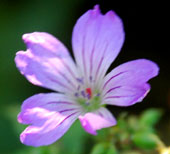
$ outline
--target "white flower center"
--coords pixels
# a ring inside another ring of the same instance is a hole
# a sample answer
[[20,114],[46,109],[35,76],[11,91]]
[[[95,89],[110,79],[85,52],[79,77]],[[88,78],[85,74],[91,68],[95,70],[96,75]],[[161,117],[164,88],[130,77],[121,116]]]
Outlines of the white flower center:
[[[74,93],[75,99],[76,97],[76,101],[81,107],[82,105],[82,107],[85,112],[89,112],[99,109],[101,106],[101,95],[99,91],[100,90],[92,90],[92,88],[88,87],[84,88],[84,84],[82,83],[83,86],[81,88],[80,84],[78,88],[77,87],[77,91],[78,92]],[[80,80],[79,82],[81,82]]]

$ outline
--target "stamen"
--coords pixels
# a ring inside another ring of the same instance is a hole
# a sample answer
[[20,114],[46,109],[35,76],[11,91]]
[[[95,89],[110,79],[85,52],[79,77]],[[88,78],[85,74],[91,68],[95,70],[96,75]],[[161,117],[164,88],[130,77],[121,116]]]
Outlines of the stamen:
[[77,97],[79,97],[79,93],[77,93],[73,94]]
[[85,102],[86,105],[90,105],[90,103],[89,102]]
[[80,88],[80,85],[78,85],[77,89],[79,92]]
[[92,82],[92,76],[89,77],[90,82]]
[[82,84],[83,84],[83,78],[77,78],[77,81]]
[[100,93],[97,93],[96,96],[99,97],[100,95]]
[[81,95],[85,98],[86,96],[84,91],[81,91]]
[[86,92],[88,95],[90,99],[92,96],[92,92],[91,88],[86,88]]
[[90,99],[91,98],[89,94],[87,94],[87,98]]

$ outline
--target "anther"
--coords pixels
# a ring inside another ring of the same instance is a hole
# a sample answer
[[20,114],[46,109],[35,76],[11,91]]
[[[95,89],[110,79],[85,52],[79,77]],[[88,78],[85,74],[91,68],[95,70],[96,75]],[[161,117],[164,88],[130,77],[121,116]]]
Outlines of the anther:
[[77,93],[73,94],[77,97],[79,97],[79,93]]
[[84,97],[86,97],[85,92],[83,91],[81,91],[81,95]]
[[89,77],[90,82],[92,82],[92,76]]

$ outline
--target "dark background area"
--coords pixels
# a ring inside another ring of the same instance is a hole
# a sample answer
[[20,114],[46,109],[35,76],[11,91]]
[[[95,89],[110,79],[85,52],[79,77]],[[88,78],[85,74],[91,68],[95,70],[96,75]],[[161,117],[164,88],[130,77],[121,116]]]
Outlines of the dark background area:
[[[96,4],[100,4],[101,11],[105,13],[110,10],[114,10],[123,20],[126,36],[124,45],[119,55],[110,68],[110,70],[122,63],[130,60],[142,58],[150,59],[158,64],[160,68],[160,75],[150,81],[152,88],[150,92],[143,102],[127,108],[108,106],[108,107],[117,117],[119,112],[127,111],[137,114],[147,108],[155,107],[164,109],[165,113],[158,129],[162,130],[162,135],[168,144],[170,144],[169,138],[167,133],[170,129],[170,122],[169,118],[170,114],[170,74],[169,63],[170,59],[169,52],[169,28],[168,23],[169,17],[168,4],[162,3],[164,2],[140,1],[132,2],[128,3],[122,0],[116,1],[100,0],[47,0],[32,0],[28,1],[24,0],[0,0],[0,118],[0,154],[7,153],[14,154],[22,153],[24,148],[24,152],[37,154],[38,152],[21,144],[19,140],[19,135],[24,127],[17,123],[16,118],[17,115],[20,110],[20,106],[23,100],[34,94],[42,92],[48,92],[48,90],[34,86],[27,81],[19,72],[16,68],[14,61],[15,53],[20,50],[25,50],[25,46],[21,39],[22,34],[37,31],[43,31],[51,33],[64,43],[71,52],[71,38],[73,26],[78,18],[85,12]],[[59,144],[68,145],[65,143],[69,142],[69,134],[66,137]],[[75,125],[77,131],[79,128],[79,124]]]

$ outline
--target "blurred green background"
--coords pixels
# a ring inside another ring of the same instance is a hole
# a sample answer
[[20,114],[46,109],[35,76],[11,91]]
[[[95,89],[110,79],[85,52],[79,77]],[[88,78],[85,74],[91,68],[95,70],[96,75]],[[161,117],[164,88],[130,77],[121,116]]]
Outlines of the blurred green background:
[[25,50],[25,46],[21,39],[22,34],[37,31],[43,31],[51,33],[64,43],[71,52],[71,39],[72,29],[77,19],[86,11],[98,3],[104,13],[112,9],[121,17],[124,23],[126,35],[126,40],[124,45],[120,54],[110,69],[122,63],[133,59],[146,58],[155,61],[159,65],[161,70],[159,76],[151,81],[152,90],[143,102],[127,108],[124,108],[108,106],[108,107],[117,118],[120,112],[129,111],[129,113],[137,114],[142,111],[150,107],[154,107],[163,109],[165,114],[164,115],[157,127],[165,143],[170,144],[170,122],[169,118],[170,106],[170,80],[168,48],[166,45],[166,25],[165,21],[167,13],[165,8],[158,4],[154,7],[145,2],[141,3],[126,4],[122,5],[123,1],[106,1],[70,0],[28,0],[0,0],[0,154],[44,154],[53,153],[84,154],[89,152],[93,145],[92,138],[89,134],[86,134],[80,126],[78,120],[64,136],[64,137],[54,144],[47,147],[33,148],[21,144],[19,140],[19,135],[25,127],[17,122],[16,118],[20,110],[20,106],[25,99],[37,93],[44,92],[48,92],[48,90],[34,86],[27,81],[19,72],[16,68],[14,61],[15,53],[20,50]]

